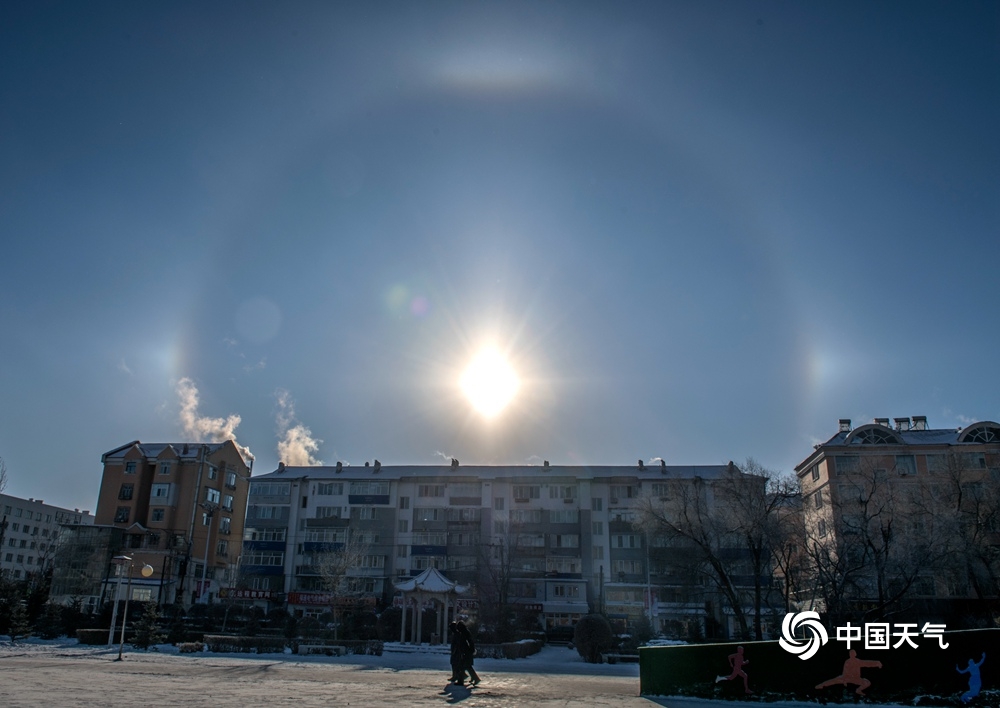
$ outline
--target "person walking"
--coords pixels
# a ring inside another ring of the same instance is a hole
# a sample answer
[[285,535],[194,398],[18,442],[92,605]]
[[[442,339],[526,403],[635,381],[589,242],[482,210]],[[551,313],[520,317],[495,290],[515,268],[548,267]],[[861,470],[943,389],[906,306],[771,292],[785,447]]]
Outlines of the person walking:
[[448,684],[464,685],[466,676],[466,671],[463,665],[466,648],[466,640],[462,633],[458,630],[458,624],[453,620],[448,626],[451,633],[450,652],[450,660],[452,668],[452,674]]
[[474,667],[475,644],[470,631],[463,621],[459,620],[456,624],[457,633],[461,635],[463,642],[462,662],[460,666],[461,675],[464,679],[465,672],[468,672],[471,687],[477,686],[481,680]]

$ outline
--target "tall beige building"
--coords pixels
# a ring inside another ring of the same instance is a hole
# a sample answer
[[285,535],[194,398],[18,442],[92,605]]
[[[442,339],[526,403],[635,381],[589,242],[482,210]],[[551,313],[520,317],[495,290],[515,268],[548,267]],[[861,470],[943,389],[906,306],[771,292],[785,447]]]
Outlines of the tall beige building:
[[[235,442],[209,443],[144,443],[133,441],[102,455],[104,468],[95,518],[95,524],[118,527],[124,530],[122,554],[130,556],[135,566],[132,599],[157,601],[162,604],[211,602],[221,589],[228,586],[239,560],[252,462],[247,462]],[[146,563],[154,569],[150,578],[143,578],[139,571]]]

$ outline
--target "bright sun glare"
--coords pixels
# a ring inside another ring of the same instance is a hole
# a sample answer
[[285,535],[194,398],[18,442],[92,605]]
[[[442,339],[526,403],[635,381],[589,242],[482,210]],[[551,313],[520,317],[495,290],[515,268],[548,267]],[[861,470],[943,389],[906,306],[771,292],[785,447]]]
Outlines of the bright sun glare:
[[475,357],[462,374],[460,385],[472,405],[478,412],[487,417],[494,417],[507,406],[517,393],[520,383],[516,373],[501,354],[494,350],[484,350]]

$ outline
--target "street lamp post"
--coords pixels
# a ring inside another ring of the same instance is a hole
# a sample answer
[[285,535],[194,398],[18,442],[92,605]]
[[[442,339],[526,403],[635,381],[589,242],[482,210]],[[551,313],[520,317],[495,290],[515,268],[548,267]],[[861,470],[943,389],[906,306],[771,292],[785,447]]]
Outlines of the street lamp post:
[[131,564],[133,558],[123,555],[121,556],[116,556],[111,560],[116,564],[118,578],[116,588],[112,616],[107,645],[112,646],[114,639],[114,633],[120,599],[120,594],[121,584],[125,563]]
[[203,502],[199,504],[205,511],[207,529],[204,561],[202,571],[201,585],[199,599],[199,604],[208,604],[208,594],[206,591],[206,584],[207,570],[210,547],[212,524],[212,520],[216,511],[220,508],[219,505],[207,502]]
[[[132,571],[134,567],[133,558],[129,556],[116,556],[113,560],[118,564],[119,570],[119,575],[116,593],[116,600],[113,615],[111,630],[111,637],[109,644],[113,641],[113,635],[118,602],[120,599],[120,593],[121,579],[127,564],[128,572],[128,581],[126,593],[125,605],[123,609],[123,617],[120,638],[119,654],[116,660],[122,660],[122,656],[124,643],[128,606],[131,594]],[[150,578],[155,570],[148,564],[144,564],[140,572],[144,578]]]

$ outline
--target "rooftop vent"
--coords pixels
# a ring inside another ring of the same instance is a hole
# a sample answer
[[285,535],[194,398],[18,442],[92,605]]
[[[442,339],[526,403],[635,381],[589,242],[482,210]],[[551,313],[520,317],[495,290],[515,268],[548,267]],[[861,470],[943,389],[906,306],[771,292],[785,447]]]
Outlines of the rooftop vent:
[[839,432],[850,432],[852,428],[852,423],[851,419],[839,419]]
[[893,418],[897,431],[909,431],[911,426],[909,417],[905,417],[901,418]]
[[884,427],[889,427],[889,418],[875,418],[873,422],[877,425],[880,425]]
[[185,455],[189,454],[189,446],[186,442],[183,446],[182,453]]
[[377,473],[381,470],[381,462],[377,459],[375,459],[374,464],[374,472]]
[[285,466],[286,467],[284,462],[279,461],[278,465],[278,469],[277,471],[282,474],[285,470]]
[[927,416],[912,416],[912,422],[914,430],[927,430]]
[[459,460],[455,458],[451,458],[451,468],[456,470],[459,466]]
[[549,461],[547,460],[543,460],[543,466],[544,468],[548,468],[550,465]]
[[370,467],[370,465],[369,461],[365,461],[364,466],[366,467]]
[[341,473],[343,469],[343,465],[341,461],[337,461],[335,469],[336,473]]
[[641,471],[645,469],[644,462],[641,458],[638,461],[638,469]]

